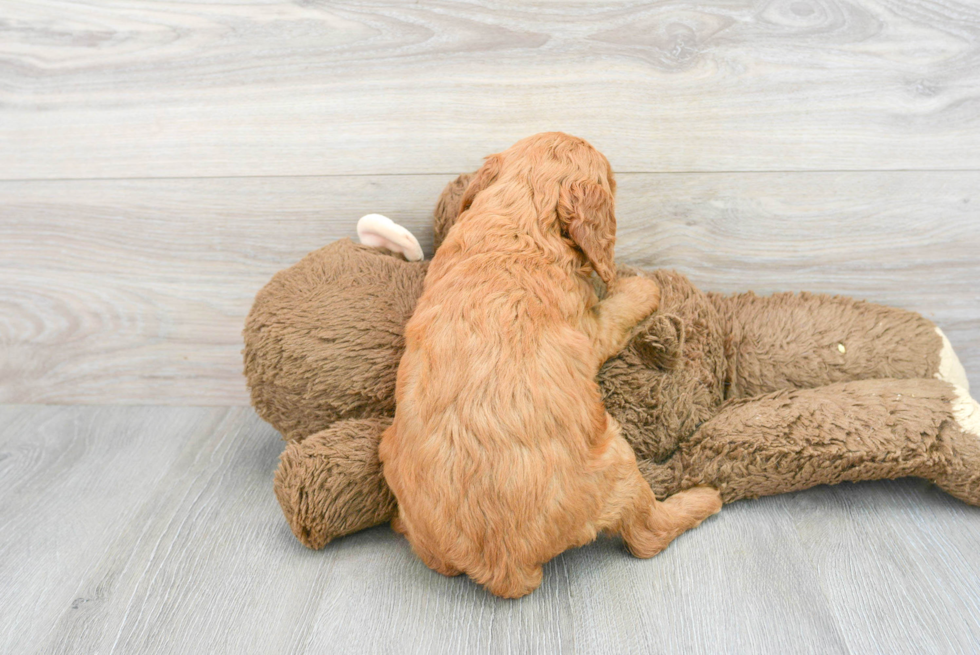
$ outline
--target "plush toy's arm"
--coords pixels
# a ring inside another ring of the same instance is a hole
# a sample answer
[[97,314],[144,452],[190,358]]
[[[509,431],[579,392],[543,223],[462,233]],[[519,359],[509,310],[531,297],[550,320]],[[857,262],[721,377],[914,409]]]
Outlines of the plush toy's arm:
[[391,419],[354,419],[337,422],[329,428],[311,435],[303,440],[289,443],[280,458],[280,463],[275,475],[274,489],[288,523],[296,537],[306,546],[317,550],[335,538],[392,520],[396,513],[396,501],[385,480],[377,452],[382,433],[391,424]]
[[728,296],[707,294],[720,315],[726,339],[726,356],[729,366],[727,398],[745,398],[782,389],[811,388],[839,382],[881,378],[938,378],[969,389],[967,378],[948,341],[935,325],[917,313],[836,296],[784,293],[763,297],[747,293]]
[[642,461],[639,467],[659,498],[695,485],[708,485],[719,489],[725,502],[805,489],[821,484],[913,476],[928,479],[953,495],[973,505],[980,505],[980,408],[964,389],[938,380],[922,379],[885,379],[840,383],[816,389],[780,391],[756,398],[728,402],[717,415],[705,423],[663,464]]

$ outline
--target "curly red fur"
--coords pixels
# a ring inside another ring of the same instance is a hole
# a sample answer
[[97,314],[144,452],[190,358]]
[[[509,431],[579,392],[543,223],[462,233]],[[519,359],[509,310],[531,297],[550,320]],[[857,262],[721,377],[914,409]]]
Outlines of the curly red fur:
[[[433,569],[448,575],[464,572],[499,596],[520,597],[540,585],[542,564],[566,549],[585,544],[603,530],[621,533],[633,554],[647,558],[721,507],[718,492],[704,488],[690,489],[659,504],[638,471],[635,455],[604,408],[595,378],[600,365],[624,346],[632,328],[658,306],[660,288],[646,277],[614,278],[614,180],[607,159],[584,141],[558,132],[526,138],[505,152],[489,157],[461,198],[461,213],[430,265],[421,299],[406,329],[406,350],[397,373],[395,422],[384,434],[379,452],[386,479],[398,501],[399,515],[393,525],[407,536],[417,554]],[[588,278],[593,269],[610,285],[610,295],[600,303]]]

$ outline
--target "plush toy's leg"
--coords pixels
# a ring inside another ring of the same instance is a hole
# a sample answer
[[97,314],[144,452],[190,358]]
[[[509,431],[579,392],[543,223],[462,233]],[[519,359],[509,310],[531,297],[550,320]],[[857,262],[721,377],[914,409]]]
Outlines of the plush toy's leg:
[[781,391],[753,399],[730,401],[715,417],[703,424],[664,466],[647,463],[645,473],[661,483],[662,491],[708,484],[719,489],[725,501],[795,491],[822,484],[913,476],[931,480],[949,493],[973,505],[980,505],[980,408],[964,389],[936,379],[884,379],[840,383],[817,389]]
[[303,440],[289,443],[280,458],[280,463],[275,475],[274,490],[293,533],[307,547],[320,549],[334,538],[389,521],[396,516],[396,501],[385,481],[377,452],[382,432],[391,424],[390,419],[344,420]]
[[968,392],[970,391],[970,384],[965,370],[947,337],[940,328],[936,327],[936,332],[940,337],[942,341],[942,347],[940,353],[940,361],[938,369],[934,375],[935,378],[948,382],[964,389]]
[[762,298],[749,293],[730,296],[708,294],[721,316],[726,337],[726,354],[729,364],[729,385],[726,398],[745,398],[782,389],[813,388],[838,382],[884,378],[938,378],[969,389],[965,373],[947,339],[935,325],[917,313],[836,296],[782,293]]
[[973,505],[980,505],[980,404],[970,396],[969,391],[962,387],[955,387],[956,398],[953,402],[953,415],[959,429],[965,436],[953,449],[954,453],[953,463],[937,482],[947,492]]

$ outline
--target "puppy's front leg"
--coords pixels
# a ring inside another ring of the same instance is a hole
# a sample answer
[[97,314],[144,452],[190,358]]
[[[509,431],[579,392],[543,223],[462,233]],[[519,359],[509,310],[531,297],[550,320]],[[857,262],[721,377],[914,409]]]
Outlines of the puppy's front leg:
[[658,308],[660,300],[660,288],[652,279],[640,276],[619,277],[610,285],[607,297],[595,306],[597,325],[593,338],[593,347],[600,365],[608,359],[621,351],[626,345],[633,329],[637,324]]

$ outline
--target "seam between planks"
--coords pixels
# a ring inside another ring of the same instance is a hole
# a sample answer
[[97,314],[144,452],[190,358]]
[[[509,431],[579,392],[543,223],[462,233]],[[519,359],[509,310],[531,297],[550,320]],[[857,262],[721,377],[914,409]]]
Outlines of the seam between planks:
[[[43,183],[64,182],[131,181],[204,180],[261,179],[343,178],[382,177],[410,177],[459,175],[460,171],[450,172],[359,173],[326,174],[218,175],[188,176],[91,177],[27,178],[0,178],[0,183],[16,183],[39,182]],[[811,170],[773,169],[661,171],[616,170],[615,175],[683,175],[792,174],[799,175],[820,174],[873,173],[975,173],[980,172],[978,168],[898,168],[894,169],[815,169]]]

